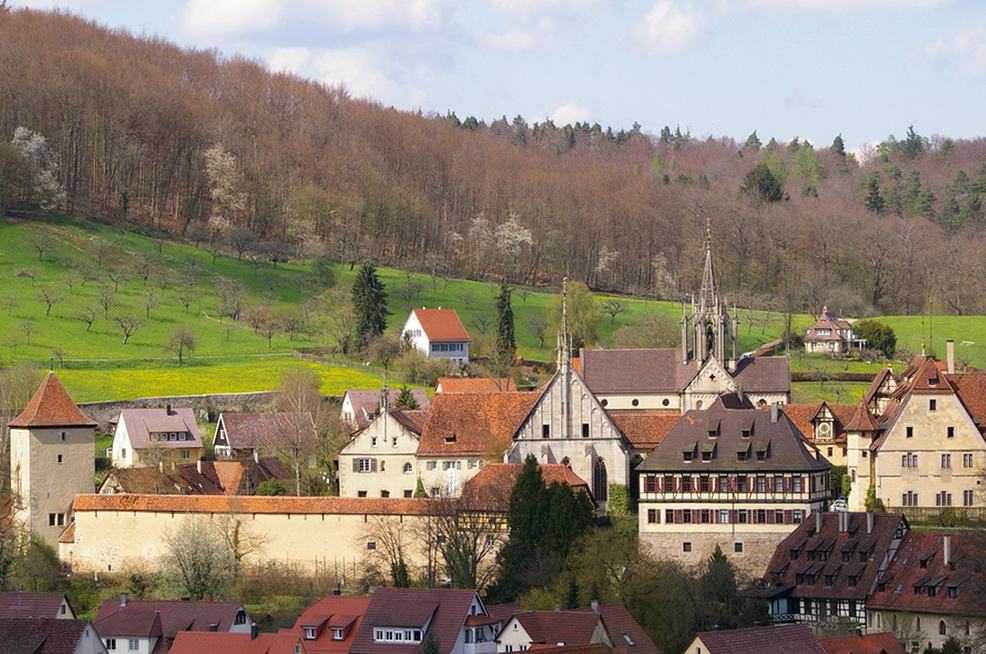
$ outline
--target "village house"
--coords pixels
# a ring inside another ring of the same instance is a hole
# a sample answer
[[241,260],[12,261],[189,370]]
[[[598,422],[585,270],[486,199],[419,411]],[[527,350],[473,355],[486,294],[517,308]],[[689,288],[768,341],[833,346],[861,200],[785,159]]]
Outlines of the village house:
[[[344,423],[348,424],[353,431],[366,428],[375,418],[383,405],[383,391],[378,389],[348,389],[344,395],[340,417]],[[427,411],[431,404],[425,389],[409,389],[418,406],[418,410]],[[388,389],[386,407],[396,407],[400,393],[400,389]]]
[[448,359],[451,364],[461,366],[469,363],[469,348],[470,338],[462,323],[454,309],[444,309],[440,307],[436,309],[421,308],[412,310],[401,331],[401,340],[406,342],[427,357]]
[[786,404],[781,408],[799,430],[804,438],[815,446],[833,466],[845,466],[847,462],[848,433],[845,428],[852,420],[857,410],[857,405],[847,404],[831,404],[824,401],[820,403],[802,404]]
[[412,497],[414,492],[419,474],[417,455],[425,412],[384,408],[380,414],[364,428],[354,433],[338,454],[338,492],[341,497]]
[[0,593],[0,618],[35,618],[58,619],[75,619],[75,615],[64,593],[46,592],[32,592],[14,591]]
[[135,494],[226,495],[252,495],[256,493],[261,483],[274,479],[281,480],[288,487],[293,486],[295,480],[278,457],[257,457],[208,461],[200,460],[194,463],[159,468],[143,467],[111,469],[96,492],[102,494],[128,493]]
[[242,604],[230,602],[196,601],[130,601],[127,593],[122,593],[120,600],[106,600],[100,606],[94,624],[109,654],[122,651],[139,654],[155,654],[169,650],[178,633],[185,631],[236,633],[250,634],[253,623]]
[[912,652],[927,647],[939,648],[952,635],[963,644],[965,652],[977,651],[984,635],[982,621],[982,552],[986,542],[982,532],[909,530],[905,535],[885,571],[878,576],[876,587],[866,605],[868,633],[891,631],[898,634]]
[[807,329],[804,341],[806,352],[813,353],[843,354],[854,348],[861,348],[865,346],[866,341],[855,336],[850,322],[839,318],[834,314],[828,311],[828,307],[823,307],[822,313],[814,324]]
[[889,632],[866,634],[858,633],[853,635],[827,638],[820,638],[819,643],[827,654],[908,654],[906,650],[893,633]]
[[[869,488],[888,509],[914,516],[930,517],[944,511],[978,510],[985,506],[981,489],[983,467],[986,463],[986,373],[955,374],[953,344],[949,340],[947,362],[941,362],[929,356],[919,355],[913,359],[879,415],[869,415],[869,408],[877,399],[860,406],[859,422],[848,426],[848,471],[853,482],[848,504],[853,511],[863,509]],[[877,378],[871,387],[869,396],[879,398],[879,387],[888,385],[886,379]]]
[[370,596],[353,596],[327,595],[304,610],[299,616],[291,630],[281,629],[281,633],[285,632],[302,637],[305,650],[311,654],[341,654],[350,650],[371,600]]
[[306,645],[297,635],[291,633],[251,633],[247,634],[235,633],[201,632],[184,631],[177,634],[168,654],[312,654]]
[[[546,650],[551,646],[564,647],[602,644],[607,646],[607,651],[617,651],[627,654],[660,654],[656,646],[622,604],[601,605],[593,600],[591,607],[561,611],[516,611],[506,620],[496,640],[498,652],[517,652],[531,649]],[[491,614],[495,607],[490,607]]]
[[162,464],[195,462],[201,458],[203,445],[192,408],[175,408],[168,405],[160,408],[123,409],[117,420],[110,456],[114,467],[119,468],[138,466],[151,466],[158,467]]
[[774,626],[702,632],[698,632],[682,654],[736,654],[742,652],[754,652],[758,654],[825,654],[825,651],[809,628],[803,625],[778,625]]
[[510,377],[495,378],[483,377],[446,377],[437,379],[435,393],[448,392],[510,392],[517,391],[516,382]]
[[379,587],[374,591],[349,652],[353,654],[401,654],[413,651],[423,643],[428,632],[436,635],[440,654],[494,654],[497,650],[495,640],[501,625],[499,620],[490,616],[475,590]]
[[108,654],[91,621],[74,619],[54,620],[43,618],[18,618],[6,617],[0,619],[0,651],[4,654]]
[[16,525],[39,536],[50,545],[57,547],[59,537],[72,520],[72,506],[77,493],[92,493],[94,486],[94,443],[96,423],[81,412],[53,372],[49,372],[21,414],[8,423],[9,436],[12,502],[12,519]]
[[759,575],[778,544],[813,512],[822,510],[830,495],[830,464],[805,440],[777,404],[768,411],[753,408],[749,402],[735,395],[723,395],[704,411],[688,411],[638,469],[640,537],[660,554],[694,565],[704,562],[718,544],[740,570]]
[[218,417],[214,440],[215,453],[218,458],[251,457],[261,455],[271,455],[294,452],[315,437],[315,426],[310,413],[224,413]]
[[876,589],[878,576],[884,572],[908,530],[907,520],[901,514],[830,512],[818,513],[803,522],[778,545],[766,569],[764,592],[760,595],[768,601],[770,614],[774,622],[794,621],[814,625],[827,622],[853,623],[863,628],[867,628],[865,605],[869,597]]

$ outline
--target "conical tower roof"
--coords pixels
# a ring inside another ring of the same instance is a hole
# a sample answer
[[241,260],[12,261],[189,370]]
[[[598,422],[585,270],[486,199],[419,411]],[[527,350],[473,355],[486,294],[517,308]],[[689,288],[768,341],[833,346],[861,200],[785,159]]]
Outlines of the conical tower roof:
[[93,427],[97,424],[82,413],[53,372],[49,372],[41,385],[20,415],[8,423],[9,427],[47,427],[80,426]]
[[880,430],[880,426],[870,413],[865,402],[860,402],[848,424],[843,428],[847,431],[876,431]]

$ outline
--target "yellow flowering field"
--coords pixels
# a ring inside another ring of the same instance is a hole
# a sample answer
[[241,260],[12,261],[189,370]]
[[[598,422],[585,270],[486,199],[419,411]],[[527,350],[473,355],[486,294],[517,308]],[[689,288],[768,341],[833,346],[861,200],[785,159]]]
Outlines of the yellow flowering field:
[[57,374],[76,402],[87,402],[130,399],[146,397],[263,391],[275,389],[284,371],[300,366],[309,368],[317,372],[323,381],[322,392],[327,395],[340,395],[348,388],[379,388],[382,384],[379,376],[364,371],[309,362],[287,357],[255,359],[239,362],[178,367],[93,370],[60,370]]

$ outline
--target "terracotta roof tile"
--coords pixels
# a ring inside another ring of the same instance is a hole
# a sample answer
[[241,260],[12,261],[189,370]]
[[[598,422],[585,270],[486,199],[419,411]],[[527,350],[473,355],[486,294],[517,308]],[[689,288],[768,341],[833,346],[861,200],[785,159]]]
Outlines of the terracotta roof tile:
[[92,629],[88,620],[54,620],[23,618],[0,618],[0,652],[7,654],[60,654],[79,651],[79,645],[87,629]]
[[[330,595],[322,598],[306,609],[300,614],[293,628],[293,633],[304,636],[303,627],[317,627],[316,639],[305,641],[311,654],[331,654],[348,652],[354,641],[360,625],[371,600],[371,596],[338,596]],[[333,640],[332,626],[346,627],[344,640]]]
[[278,457],[260,457],[256,462],[252,457],[205,461],[198,463],[180,464],[175,469],[166,468],[162,470],[151,467],[122,468],[111,470],[98,491],[102,494],[125,493],[149,494],[210,495],[240,495],[244,476],[251,481],[254,488],[263,482],[274,478],[289,481],[293,478]]
[[148,495],[127,494],[100,495],[79,494],[73,504],[73,511],[133,511],[189,513],[217,513],[236,512],[266,514],[310,514],[399,515],[424,515],[432,510],[433,501],[425,498],[357,498],[324,497],[206,496]]
[[824,654],[824,651],[808,626],[801,624],[703,632],[696,634],[708,648],[708,654],[750,654],[754,651],[758,654]]
[[274,450],[293,447],[297,440],[297,435],[303,432],[314,433],[315,428],[311,413],[224,413],[220,415],[221,424],[217,424],[217,430],[224,429],[229,447],[235,450],[251,450],[255,449]]
[[420,435],[426,423],[428,415],[428,410],[415,410],[393,409],[389,413],[394,419],[409,431],[414,433]]
[[544,644],[556,646],[563,645],[587,645],[593,635],[600,618],[597,614],[591,612],[555,611],[526,611],[512,616],[527,633],[531,640],[532,644]]
[[211,624],[216,624],[219,632],[229,632],[238,613],[245,610],[242,604],[233,602],[191,601],[144,601],[132,600],[121,606],[121,600],[106,600],[100,606],[94,623],[101,636],[141,636],[161,634],[172,640],[179,631],[208,631]]
[[[354,417],[353,421],[357,429],[364,429],[371,420],[371,416],[376,414],[381,403],[382,389],[352,389],[346,391],[345,395],[349,400],[354,412]],[[430,400],[425,389],[410,389],[421,411],[427,411],[430,406]],[[395,406],[401,390],[391,388],[388,392],[388,406]]]
[[911,380],[909,391],[912,393],[951,393],[955,391],[949,382],[948,377],[942,370],[935,359],[928,357],[917,373],[916,372]]
[[870,412],[865,401],[861,401],[857,407],[855,412],[844,428],[848,431],[877,431],[881,428],[879,424]]
[[75,528],[76,524],[74,520],[72,520],[59,537],[58,540],[59,543],[75,543]]
[[289,633],[259,634],[252,640],[250,634],[240,633],[190,632],[180,632],[176,637],[169,651],[170,654],[295,654],[295,645],[302,645],[302,652],[311,652],[310,642],[303,642],[297,635]]
[[502,457],[502,453],[510,446],[512,438],[538,399],[539,393],[508,392],[475,392],[471,393],[441,393],[434,396],[427,420],[421,435],[417,456],[449,455]]
[[477,377],[479,378],[449,377],[439,379],[436,384],[436,392],[457,392],[505,392],[518,391],[514,379],[507,377],[499,378]]
[[476,596],[475,590],[408,588],[378,588],[373,594],[360,628],[350,650],[351,654],[415,654],[420,648],[416,645],[374,643],[372,630],[376,626],[410,626],[402,623],[420,619],[427,612],[432,617],[429,629],[437,635],[441,654],[447,654],[453,650],[469,612],[469,608]]
[[454,309],[431,309],[421,308],[413,311],[422,327],[422,329],[430,342],[456,342],[469,341],[470,337]]
[[652,410],[629,410],[609,411],[608,414],[619,429],[630,441],[634,448],[640,450],[650,450],[657,446],[677,423],[681,418],[681,411],[668,409],[656,409]]
[[818,639],[826,654],[907,654],[907,650],[902,646],[892,632],[827,638]]
[[979,420],[980,430],[986,429],[986,374],[976,373],[959,374],[947,375],[948,379],[956,390],[959,398],[968,413],[973,420]]
[[[616,651],[637,654],[661,654],[651,639],[623,604],[604,604],[599,606],[599,614],[602,618],[606,630],[614,644]],[[593,611],[593,608],[583,608],[575,610],[586,612]]]
[[8,423],[8,427],[63,427],[74,426],[95,427],[96,423],[83,414],[57,378],[54,372],[49,372],[40,386],[23,411],[13,420]]
[[790,373],[790,363],[786,357],[747,357],[737,360],[736,368],[732,375],[735,381],[744,391],[752,393],[782,392],[789,393],[791,388]]
[[0,618],[47,618],[54,619],[60,617],[60,609],[63,603],[68,603],[64,593],[44,592],[1,592],[0,597]]
[[[498,511],[506,512],[512,491],[523,465],[518,463],[488,463],[481,468],[477,474],[463,485],[459,501],[461,507],[467,510]],[[543,479],[546,485],[556,482],[564,483],[576,488],[583,488],[592,496],[587,482],[574,473],[569,467],[561,464],[539,464]]]

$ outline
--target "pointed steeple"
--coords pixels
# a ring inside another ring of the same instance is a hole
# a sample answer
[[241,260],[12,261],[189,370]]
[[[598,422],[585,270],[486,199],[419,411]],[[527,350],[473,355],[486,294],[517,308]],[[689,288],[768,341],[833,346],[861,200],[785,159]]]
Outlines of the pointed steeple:
[[698,302],[698,313],[707,315],[711,313],[720,313],[720,302],[713,265],[712,256],[711,218],[707,218],[707,224],[705,246],[705,261],[703,275],[703,279]]
[[572,344],[571,334],[569,333],[567,319],[567,276],[563,281],[561,296],[562,306],[562,318],[560,327],[557,338],[557,362],[559,369],[563,366],[570,366],[572,362],[572,354],[571,350]]
[[20,415],[7,424],[11,427],[53,427],[82,426],[91,427],[97,424],[83,414],[58,379],[54,372],[49,372],[36,392]]

